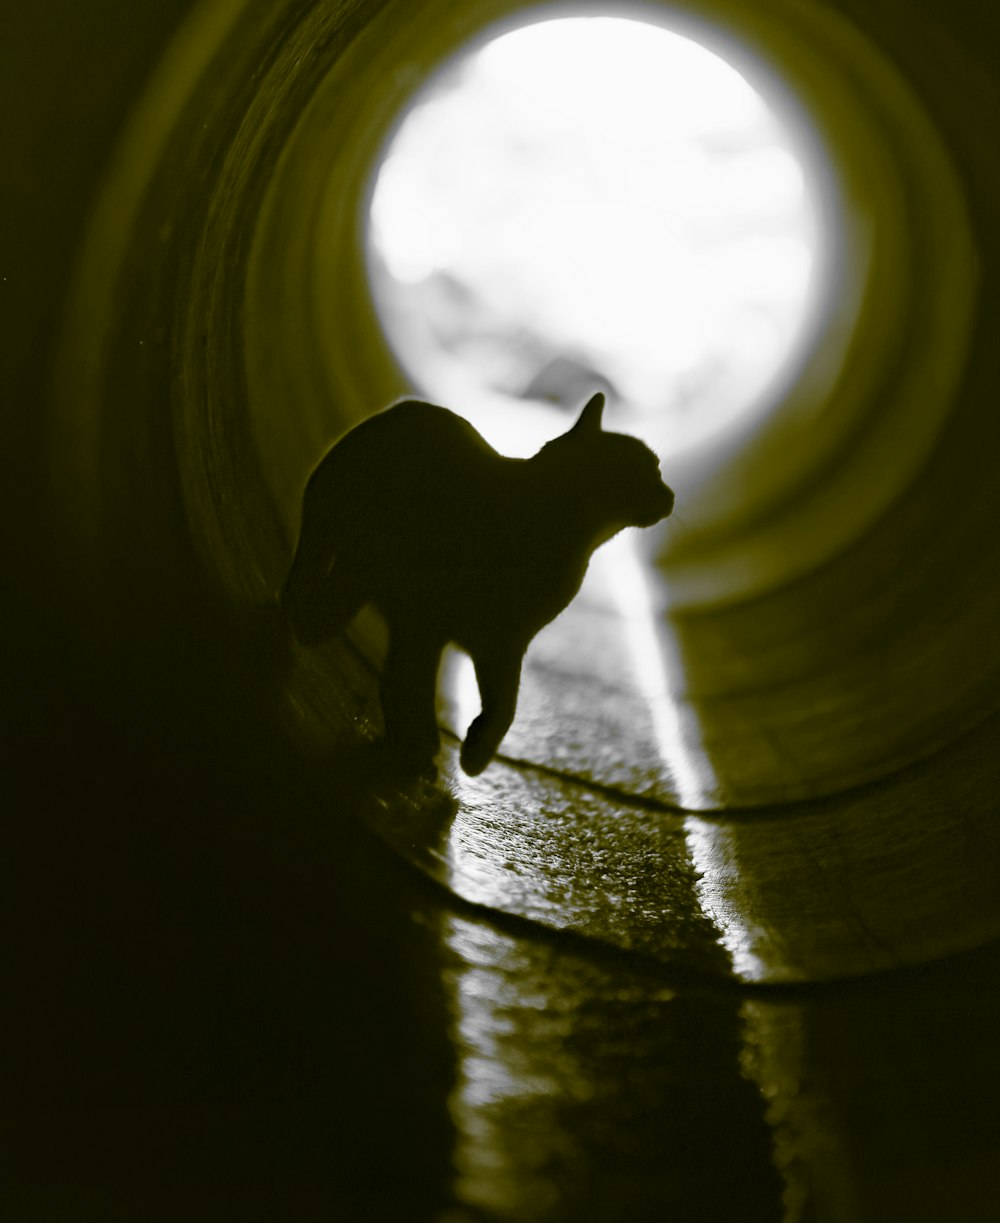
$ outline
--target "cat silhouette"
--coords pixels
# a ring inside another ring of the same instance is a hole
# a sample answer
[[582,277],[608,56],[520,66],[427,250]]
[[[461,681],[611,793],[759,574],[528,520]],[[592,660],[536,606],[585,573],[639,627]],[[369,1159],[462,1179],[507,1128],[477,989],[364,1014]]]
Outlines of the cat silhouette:
[[671,514],[675,495],[661,480],[657,456],[638,439],[602,430],[603,393],[593,395],[572,427],[526,460],[502,456],[463,418],[445,408],[414,400],[402,401],[363,421],[332,446],[311,474],[304,492],[298,545],[280,599],[297,641],[311,647],[344,630],[363,605],[374,604],[387,620],[389,643],[380,685],[386,743],[394,754],[414,765],[429,766],[440,745],[435,706],[437,673],[442,650],[452,642],[472,657],[483,707],[469,728],[459,756],[465,773],[476,775],[489,764],[514,718],[523,656],[534,635],[566,608],[579,589],[594,549],[627,526],[650,526]]

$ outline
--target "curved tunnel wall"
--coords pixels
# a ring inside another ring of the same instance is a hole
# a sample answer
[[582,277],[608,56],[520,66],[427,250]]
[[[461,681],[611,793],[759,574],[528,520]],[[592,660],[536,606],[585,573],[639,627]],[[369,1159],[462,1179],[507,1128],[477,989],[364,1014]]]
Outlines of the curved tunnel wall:
[[[440,3],[257,4],[218,1],[195,7],[124,125],[120,150],[106,169],[73,287],[64,343],[56,359],[53,460],[69,574],[95,583],[94,620],[115,648],[131,639],[139,662],[169,685],[177,656],[210,656],[224,640],[235,673],[259,644],[246,611],[267,604],[287,564],[295,503],[305,474],[329,438],[406,388],[388,355],[367,293],[359,225],[373,161],[399,108],[445,55],[516,6],[490,0],[453,9]],[[803,698],[827,637],[854,661],[840,683],[843,718],[856,717],[864,672],[883,667],[897,696],[887,701],[882,739],[850,777],[876,776],[942,746],[996,708],[1000,577],[991,540],[997,510],[993,271],[1000,181],[981,118],[997,108],[987,42],[976,39],[974,11],[952,4],[901,17],[897,4],[821,6],[780,2],[757,6],[706,4],[698,12],[780,67],[792,92],[800,93],[836,167],[841,293],[769,434],[731,439],[725,462],[705,463],[703,529],[662,557],[665,575],[691,591],[675,618],[692,696],[704,700],[742,689],[745,655],[777,652],[789,703]],[[801,648],[787,650],[789,614]],[[920,118],[907,111],[909,90],[920,99]],[[923,110],[941,139],[928,145]]]

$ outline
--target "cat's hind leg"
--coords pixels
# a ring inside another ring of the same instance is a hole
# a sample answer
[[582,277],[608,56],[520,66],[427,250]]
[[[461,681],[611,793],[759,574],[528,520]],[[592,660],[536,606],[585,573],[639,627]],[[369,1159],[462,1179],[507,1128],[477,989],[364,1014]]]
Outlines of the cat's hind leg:
[[306,579],[286,583],[281,596],[281,604],[296,640],[304,646],[315,646],[344,631],[367,600],[353,583],[346,580],[334,566],[332,570],[311,575]]
[[482,652],[473,657],[483,710],[471,723],[461,750],[461,766],[468,775],[476,776],[485,769],[498,749],[513,720],[516,709],[523,649],[509,648],[495,652]]
[[380,686],[380,693],[384,719],[386,744],[394,755],[423,771],[433,770],[433,760],[441,745],[436,713],[436,688],[442,645],[438,639],[413,626],[401,626],[389,620],[390,640]]

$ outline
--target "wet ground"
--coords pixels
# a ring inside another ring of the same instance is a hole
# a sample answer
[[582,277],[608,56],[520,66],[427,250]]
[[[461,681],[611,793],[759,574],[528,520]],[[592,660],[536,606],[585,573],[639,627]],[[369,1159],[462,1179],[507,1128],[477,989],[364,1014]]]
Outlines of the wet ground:
[[[998,874],[989,722],[876,782],[798,800],[734,804],[734,772],[708,750],[667,632],[641,603],[622,604],[627,559],[600,566],[575,607],[540,638],[529,656],[520,715],[496,763],[475,780],[458,771],[455,737],[446,731],[438,781],[401,782],[359,764],[376,711],[371,670],[352,646],[284,660],[284,717],[344,729],[346,747],[320,767],[233,735],[224,751],[136,709],[133,719],[97,719],[66,698],[44,723],[58,754],[32,758],[33,819],[19,829],[22,955],[14,965],[24,1023],[6,1115],[13,1220],[264,1218],[375,1221],[855,1220],[993,1219],[1000,1164],[1000,976]],[[442,722],[463,726],[474,698],[459,661],[444,678]],[[779,784],[788,775],[749,750],[736,761]],[[765,715],[745,735],[768,741]],[[800,750],[800,779],[816,762]]]

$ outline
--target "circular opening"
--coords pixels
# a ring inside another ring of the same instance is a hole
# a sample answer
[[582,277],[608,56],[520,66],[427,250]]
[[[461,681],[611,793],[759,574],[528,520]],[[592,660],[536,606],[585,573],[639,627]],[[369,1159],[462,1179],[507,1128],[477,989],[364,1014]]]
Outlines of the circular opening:
[[745,76],[706,46],[656,24],[604,16],[541,20],[504,33],[451,59],[418,95],[399,122],[378,165],[371,195],[368,264],[376,306],[393,351],[417,390],[485,423],[508,452],[532,447],[537,437],[524,413],[510,410],[516,401],[574,408],[596,388],[610,395],[615,425],[643,433],[674,457],[748,413],[761,413],[772,400],[765,392],[800,353],[815,323],[824,247],[817,188],[791,126]]

